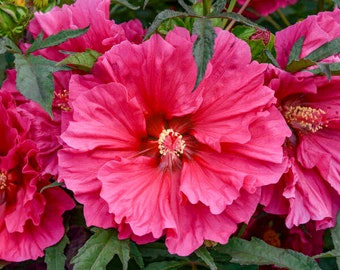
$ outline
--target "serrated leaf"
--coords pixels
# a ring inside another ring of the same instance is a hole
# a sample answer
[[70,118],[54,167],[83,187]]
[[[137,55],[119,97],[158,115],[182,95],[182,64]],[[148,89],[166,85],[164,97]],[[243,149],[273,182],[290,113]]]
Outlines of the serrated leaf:
[[298,60],[300,59],[300,55],[302,50],[302,46],[305,39],[304,35],[295,42],[290,52],[288,62],[289,63],[286,65],[290,65],[294,60]]
[[164,10],[157,15],[152,23],[148,29],[147,34],[146,32],[145,39],[146,39],[150,37],[152,33],[154,33],[161,24],[164,21],[171,18],[182,17],[186,17],[190,14],[188,14],[184,12],[180,12],[172,10]]
[[76,256],[72,258],[71,263],[74,264],[74,270],[85,270],[89,269],[94,270],[101,269],[105,269],[107,264],[108,264],[116,254],[121,260],[123,266],[123,270],[127,270],[128,262],[130,258],[129,254],[130,250],[129,245],[129,240],[124,240],[122,241],[118,239],[116,230],[110,229],[105,230],[98,228],[93,228],[92,230],[94,233],[90,238],[80,250]]
[[47,270],[56,270],[65,269],[66,256],[64,255],[64,251],[67,244],[69,244],[69,240],[66,234],[65,234],[63,238],[55,245],[50,247],[45,250],[45,255],[44,260],[47,266]]
[[197,34],[197,38],[195,41],[193,48],[193,53],[198,72],[196,80],[195,87],[196,88],[203,78],[205,74],[208,62],[209,62],[213,54],[214,50],[214,46],[216,34],[211,22],[209,19],[201,18],[197,18],[194,23],[193,30],[193,34]]
[[195,251],[195,254],[200,258],[208,265],[211,270],[217,270],[217,266],[216,266],[213,258],[207,249],[203,246],[201,247]]
[[135,10],[136,10],[140,8],[139,6],[136,6],[132,4],[126,0],[113,0],[110,2],[115,3],[116,3],[124,6],[130,9]]
[[78,69],[82,70],[86,72],[90,72],[94,64],[97,60],[101,53],[98,52],[94,50],[87,49],[85,52],[74,53],[70,55],[57,64],[60,65],[67,65],[72,67]]
[[136,262],[140,269],[144,269],[144,263],[142,255],[139,250],[136,244],[131,241],[130,242],[130,257],[133,258],[134,258],[135,262]]
[[336,38],[322,45],[310,53],[304,58],[309,59],[316,62],[329,57],[336,54],[340,53],[340,38]]
[[186,265],[188,265],[188,262],[186,261],[165,261],[161,262],[157,262],[151,263],[150,264],[146,266],[145,270],[175,270],[180,268]]
[[[335,227],[330,230],[331,232],[332,239],[334,247],[334,248],[339,254],[340,252],[340,212],[339,210],[337,217],[337,223],[336,227]],[[336,261],[337,263],[338,268],[340,269],[340,257],[337,257]]]
[[317,64],[317,63],[311,60],[306,58],[303,58],[299,60],[293,60],[290,64],[286,66],[286,71],[291,72],[297,72],[305,69],[309,67]]
[[182,0],[178,0],[178,2],[185,11],[190,15],[196,16],[197,15],[193,9],[189,6]]
[[321,270],[315,260],[301,253],[292,250],[279,248],[269,245],[263,241],[257,238],[253,238],[249,241],[243,239],[237,238],[230,238],[228,245],[220,246],[216,247],[217,251],[228,254],[233,257],[232,258],[231,262],[238,263],[244,265],[274,265],[278,267],[285,268],[292,270]]
[[3,54],[7,52],[17,53],[21,53],[21,51],[12,40],[6,37],[0,37],[0,54]]
[[224,9],[225,9],[227,2],[227,0],[218,0],[214,2],[213,5],[211,14],[214,15],[220,14],[223,10]]
[[63,30],[58,33],[54,35],[52,35],[44,39],[42,39],[43,35],[41,32],[36,39],[29,48],[26,53],[31,53],[37,50],[49,47],[58,45],[62,43],[71,38],[75,38],[80,36],[84,34],[89,30],[89,26],[87,26],[87,27],[79,29],[67,30]]
[[18,90],[28,99],[34,100],[42,106],[44,110],[48,112],[52,117],[52,102],[54,95],[54,82],[53,78],[52,73],[61,70],[66,70],[66,67],[57,67],[56,62],[46,59],[41,56],[36,56],[30,55],[26,57],[20,54],[15,54],[15,60],[14,60],[17,72],[17,76],[16,83]]
[[249,26],[257,28],[263,30],[265,30],[265,28],[258,24],[257,24],[243,16],[237,13],[231,12],[222,12],[224,13],[216,14],[212,13],[207,16],[207,18],[212,18],[229,19],[234,20],[237,22],[239,22]]

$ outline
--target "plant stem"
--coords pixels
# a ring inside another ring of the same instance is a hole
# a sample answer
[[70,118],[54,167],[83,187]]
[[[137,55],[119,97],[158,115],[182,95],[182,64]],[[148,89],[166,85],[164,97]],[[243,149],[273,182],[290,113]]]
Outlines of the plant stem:
[[236,4],[236,0],[231,0],[227,10],[227,12],[232,12],[232,11],[234,8]]
[[[251,0],[247,0],[242,6],[238,12],[236,13],[241,14],[242,14],[242,12],[246,9],[249,4]],[[235,23],[235,20],[232,20],[228,26],[226,28],[227,32],[228,30],[229,32]]]
[[212,0],[203,0],[203,16],[205,16],[209,14],[210,13]]
[[279,9],[276,11],[279,16],[282,20],[286,26],[290,26],[291,25],[287,18],[286,17],[280,9]]
[[282,29],[280,25],[269,15],[263,18],[270,23],[276,30],[280,30]]

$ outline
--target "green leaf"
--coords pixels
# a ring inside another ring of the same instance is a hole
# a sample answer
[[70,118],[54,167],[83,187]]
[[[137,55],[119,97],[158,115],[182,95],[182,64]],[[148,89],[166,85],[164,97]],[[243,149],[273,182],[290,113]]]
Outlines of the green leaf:
[[334,4],[339,8],[340,8],[340,0],[333,0]]
[[286,71],[291,72],[296,72],[300,71],[309,67],[317,64],[317,63],[311,60],[306,58],[303,58],[299,60],[292,60],[290,64],[286,66]]
[[145,39],[146,39],[150,37],[152,33],[154,33],[161,24],[164,21],[168,19],[179,17],[186,17],[190,14],[188,14],[184,12],[180,12],[172,10],[164,10],[158,14],[148,29],[147,34],[146,32]]
[[64,251],[67,244],[69,244],[69,240],[66,234],[65,234],[63,238],[55,245],[50,247],[45,250],[45,255],[44,260],[47,265],[47,269],[50,270],[54,270],[65,269],[66,256],[64,255]]
[[[337,217],[337,223],[336,227],[335,227],[330,230],[331,232],[332,239],[334,247],[334,249],[338,252],[336,253],[340,253],[340,212],[339,210]],[[337,257],[336,261],[337,263],[338,268],[340,269],[340,257]]]
[[329,57],[336,54],[340,53],[340,38],[336,38],[322,45],[315,50],[313,51],[304,58],[309,59],[316,62]]
[[7,52],[17,53],[21,53],[21,51],[15,43],[10,39],[6,37],[1,37],[0,40],[0,54],[3,54]]
[[[330,71],[330,75],[340,75],[340,62],[335,62],[333,63],[319,63],[317,64],[327,65],[327,67]],[[308,71],[314,73],[312,74],[321,75],[325,75],[323,71],[319,68],[315,68],[317,69],[306,70]]]
[[175,270],[180,268],[186,265],[188,265],[188,261],[164,261],[162,262],[155,262],[148,265],[147,266],[145,269],[146,270]]
[[132,259],[133,257],[135,261],[140,268],[140,269],[144,269],[144,263],[142,255],[139,250],[137,245],[131,241],[130,242],[130,256]]
[[208,265],[211,270],[217,270],[217,266],[216,266],[213,258],[207,249],[203,246],[201,247],[195,251],[195,254],[200,258]]
[[189,6],[182,0],[178,0],[178,2],[185,11],[190,15],[196,16],[197,15],[193,9]]
[[278,267],[285,268],[292,270],[321,270],[316,261],[311,258],[293,250],[278,248],[269,245],[260,239],[254,238],[250,241],[238,238],[230,238],[228,245],[220,246],[216,247],[217,251],[228,254],[233,257],[231,261],[237,263],[244,265],[252,264],[259,265],[274,265]]
[[16,82],[18,90],[27,98],[33,100],[37,102],[52,116],[52,103],[54,95],[54,83],[52,73],[61,70],[65,70],[65,67],[57,67],[56,62],[46,59],[41,56],[36,56],[30,55],[26,57],[21,54],[15,54],[15,64],[17,72],[17,78]]
[[[130,9],[135,10],[139,9],[141,7],[137,6],[136,6],[132,4],[126,0],[113,0],[110,2],[115,3],[116,3],[124,6]],[[146,5],[145,2],[144,5]]]
[[34,51],[45,48],[58,45],[68,40],[68,39],[78,37],[84,34],[89,30],[89,26],[87,26],[87,27],[79,29],[69,30],[64,30],[54,35],[52,35],[42,40],[43,34],[44,33],[40,33],[36,39],[27,51],[26,54],[31,53]]
[[150,258],[153,260],[157,259],[159,260],[160,258],[169,259],[169,258],[174,259],[179,258],[177,255],[169,253],[166,247],[163,243],[155,242],[153,243],[146,244],[144,245],[140,245],[138,246],[141,253],[144,258]]
[[74,53],[67,57],[57,64],[58,65],[65,65],[70,66],[74,68],[82,70],[86,72],[90,72],[94,64],[97,60],[97,58],[102,54],[94,50],[87,49],[85,52]]
[[280,68],[280,66],[276,59],[273,55],[269,50],[265,49],[264,52],[264,53],[269,60],[275,67]]
[[239,22],[249,26],[257,28],[263,30],[265,30],[265,28],[258,24],[257,24],[243,16],[237,13],[231,12],[222,12],[224,13],[216,14],[212,13],[207,16],[207,18],[212,18],[229,19],[234,20],[237,22]]
[[293,46],[289,55],[288,64],[287,63],[288,67],[294,60],[298,60],[300,59],[300,55],[302,50],[302,46],[305,39],[304,35],[297,40]]
[[54,181],[56,182],[52,182],[51,184],[47,185],[42,188],[41,187],[40,193],[41,193],[45,190],[49,188],[58,187],[63,186],[63,183],[58,182]]
[[319,254],[313,256],[313,259],[327,258],[340,257],[340,250],[334,250],[336,249],[323,253]]
[[227,3],[227,0],[218,0],[213,3],[211,15],[217,15],[221,13],[225,8]]
[[124,240],[122,241],[118,239],[116,230],[110,229],[106,230],[98,228],[93,228],[92,230],[94,233],[90,238],[80,250],[76,256],[72,258],[71,263],[74,264],[74,270],[85,270],[89,269],[93,270],[102,269],[106,269],[106,265],[110,262],[115,255],[118,255],[121,261],[123,266],[123,270],[127,270],[128,266],[128,262],[130,258],[129,254],[130,250],[129,245],[129,240]]
[[196,80],[195,87],[196,88],[203,78],[205,74],[208,62],[209,62],[213,54],[214,50],[214,46],[216,34],[211,22],[209,19],[201,18],[197,18],[194,23],[193,30],[193,34],[197,34],[197,38],[195,41],[193,48],[193,53],[196,64],[198,71]]

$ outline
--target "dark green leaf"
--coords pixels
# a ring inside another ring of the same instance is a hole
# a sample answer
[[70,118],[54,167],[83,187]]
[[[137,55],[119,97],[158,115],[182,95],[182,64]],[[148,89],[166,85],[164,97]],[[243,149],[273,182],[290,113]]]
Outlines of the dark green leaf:
[[144,263],[142,255],[139,250],[136,244],[131,241],[130,242],[130,257],[133,258],[134,258],[135,262],[136,262],[140,269],[144,269]]
[[265,49],[264,52],[264,53],[267,57],[269,60],[275,67],[280,68],[280,66],[276,59],[275,58],[269,50]]
[[145,270],[175,270],[180,268],[186,265],[188,265],[188,262],[186,261],[164,261],[162,262],[155,262],[150,264],[146,266]]
[[[337,219],[337,223],[336,227],[335,227],[331,229],[331,234],[334,247],[334,248],[339,255],[340,251],[340,210],[338,213]],[[337,257],[337,265],[340,270],[340,257]]]
[[107,230],[96,228],[91,229],[94,233],[81,249],[79,251],[77,255],[73,259],[72,257],[71,263],[74,264],[74,270],[101,269],[105,269],[106,265],[110,262],[115,255],[118,255],[123,265],[123,269],[127,270],[129,258],[129,240],[120,241],[117,236],[117,232],[111,228]]
[[171,18],[182,17],[187,17],[188,15],[187,13],[175,11],[173,10],[164,10],[158,14],[148,29],[147,34],[146,32],[145,39],[146,39],[150,37],[152,33],[154,33],[161,24],[164,21]]
[[318,265],[315,260],[310,257],[306,256],[301,253],[293,251],[293,250],[278,248],[269,245],[260,239],[254,238],[250,241],[238,238],[231,238],[227,245],[215,247],[220,252],[228,254],[232,256],[231,262],[238,263],[244,265],[250,264],[261,265],[274,265],[278,267],[287,268],[291,270],[319,270],[321,269]]
[[212,13],[207,16],[207,18],[218,18],[225,19],[225,18],[229,19],[234,20],[237,22],[243,23],[243,24],[257,28],[262,30],[266,30],[263,27],[257,24],[243,16],[237,13],[231,12],[222,12],[224,13],[216,14]]
[[3,54],[7,52],[17,53],[21,53],[21,51],[12,40],[6,37],[0,37],[0,54]]
[[297,61],[300,59],[300,55],[302,50],[302,46],[305,39],[305,37],[303,36],[296,41],[291,50],[289,55],[288,64],[287,63],[288,67],[294,60]]
[[43,187],[40,191],[41,194],[44,190],[45,190],[49,188],[58,187],[63,186],[63,183],[57,182],[55,181],[48,185]]
[[340,53],[340,38],[337,38],[335,39],[322,45],[315,50],[313,51],[304,58],[309,59],[316,62],[329,57],[336,54]]
[[213,5],[212,9],[213,9],[211,13],[212,16],[220,14],[225,8],[227,3],[227,0],[218,0],[214,2]]
[[166,259],[171,258],[171,259],[180,258],[176,255],[172,254],[171,255],[168,251],[166,247],[163,243],[153,242],[155,243],[144,244],[146,245],[140,245],[138,246],[141,253],[144,258],[150,258],[154,260],[157,259],[162,258]]
[[60,65],[67,65],[72,67],[78,69],[82,70],[86,72],[90,72],[94,64],[97,60],[97,58],[102,54],[98,52],[93,50],[88,49],[84,52],[74,53],[69,56],[57,64]]
[[15,54],[15,64],[17,72],[17,78],[16,82],[18,90],[27,98],[33,100],[37,102],[52,116],[52,102],[54,95],[54,83],[52,73],[61,70],[65,70],[65,67],[57,67],[56,62],[48,60],[40,56],[36,56],[30,55],[26,57],[20,54]]
[[317,63],[309,59],[303,58],[299,60],[293,60],[288,66],[287,64],[286,70],[289,72],[297,72],[305,69],[309,67],[317,64]]
[[[330,71],[330,74],[333,75],[340,75],[340,62],[336,62],[334,63],[318,63],[320,64],[327,65]],[[324,75],[323,71],[319,68],[314,69],[309,70],[307,71],[314,73],[312,74],[320,75]]]
[[213,54],[214,50],[214,46],[216,34],[214,29],[210,20],[205,18],[197,18],[194,23],[193,30],[193,34],[197,34],[197,38],[195,41],[193,48],[193,53],[198,71],[195,86],[195,89],[204,77],[208,62],[209,62]]
[[27,53],[30,53],[37,50],[49,47],[58,45],[62,43],[71,38],[74,38],[80,36],[84,34],[88,31],[89,27],[89,26],[86,27],[81,29],[67,30],[60,31],[60,32],[54,35],[52,35],[44,39],[42,39],[43,35],[42,33],[40,34],[27,51]]
[[203,246],[201,247],[195,251],[195,254],[200,258],[208,265],[211,270],[217,270],[217,268],[216,266],[213,258],[207,249]]
[[64,255],[64,251],[67,244],[69,244],[69,240],[67,236],[65,234],[64,237],[55,245],[50,247],[45,250],[45,255],[44,260],[47,265],[47,269],[50,270],[56,270],[65,269],[66,256]]
[[[110,2],[115,3],[117,3],[126,7],[133,10],[136,10],[140,8],[139,6],[136,6],[130,3],[126,0],[113,0]],[[145,2],[144,5],[146,5]]]
[[189,6],[182,0],[178,0],[178,2],[186,12],[190,15],[196,16],[197,15],[193,9]]

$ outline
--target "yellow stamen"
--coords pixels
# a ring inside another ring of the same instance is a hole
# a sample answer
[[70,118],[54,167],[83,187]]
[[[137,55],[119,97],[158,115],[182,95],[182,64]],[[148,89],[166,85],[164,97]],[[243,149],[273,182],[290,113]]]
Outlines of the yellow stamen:
[[4,190],[6,188],[7,184],[6,185],[7,178],[6,174],[2,172],[0,174],[0,190]]
[[178,157],[182,154],[183,154],[185,146],[185,142],[181,134],[177,132],[173,131],[173,129],[164,129],[159,136],[158,143],[158,147],[160,154],[165,156],[165,155],[169,154],[178,156]]
[[291,125],[295,128],[301,128],[309,131],[313,133],[317,132],[317,131],[322,129],[327,126],[328,122],[324,120],[324,116],[326,113],[325,111],[319,108],[319,109],[303,106],[290,106],[286,112],[285,113],[285,117],[287,121],[287,123]]

